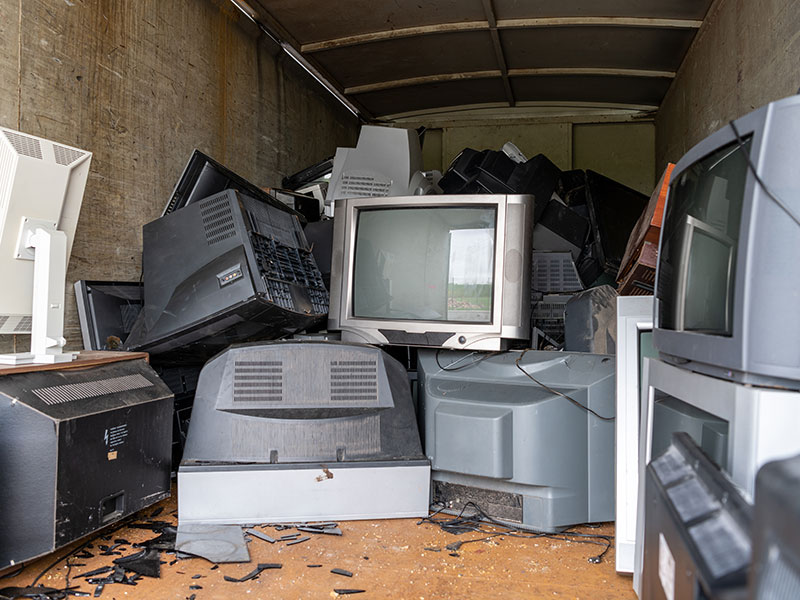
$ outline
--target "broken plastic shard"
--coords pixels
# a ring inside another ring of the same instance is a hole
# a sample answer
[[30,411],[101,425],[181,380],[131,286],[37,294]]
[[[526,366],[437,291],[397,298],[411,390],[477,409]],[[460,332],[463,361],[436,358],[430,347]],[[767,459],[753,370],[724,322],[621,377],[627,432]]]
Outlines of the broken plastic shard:
[[250,558],[242,530],[239,526],[231,525],[181,524],[178,529],[175,549],[179,552],[201,557],[215,563],[230,562],[249,562]]

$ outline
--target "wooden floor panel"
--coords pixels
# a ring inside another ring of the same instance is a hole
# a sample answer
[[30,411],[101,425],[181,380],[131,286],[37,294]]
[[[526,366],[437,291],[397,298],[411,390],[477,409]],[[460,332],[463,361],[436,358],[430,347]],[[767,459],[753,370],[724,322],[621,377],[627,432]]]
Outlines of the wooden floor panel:
[[[444,532],[436,526],[411,519],[392,520],[342,522],[342,537],[312,534],[309,541],[291,546],[281,543],[271,544],[255,538],[250,542],[251,563],[225,564],[212,571],[213,564],[197,557],[174,562],[175,556],[162,551],[162,573],[159,579],[140,578],[137,587],[111,583],[105,587],[100,597],[107,600],[166,599],[185,599],[194,596],[194,600],[234,598],[327,598],[336,596],[333,590],[339,588],[364,589],[365,593],[341,597],[363,600],[378,598],[414,599],[571,598],[598,600],[635,599],[630,578],[617,575],[614,569],[614,548],[610,550],[599,565],[586,560],[602,550],[599,546],[545,539],[517,539],[506,536],[464,545],[453,555],[444,547],[451,542],[481,537],[473,532],[457,536]],[[97,545],[112,543],[99,537],[92,542],[94,558],[70,561],[82,565],[70,567],[70,585],[79,585],[80,590],[94,594],[95,587],[74,576],[110,564],[114,556],[97,556]],[[28,585],[45,567],[68,552],[66,548],[31,563],[17,576],[0,579],[0,587]],[[38,581],[42,585],[63,589],[68,568],[62,560]],[[284,565],[280,570],[265,570],[257,579],[242,583],[226,582],[222,576],[241,577],[252,570],[260,562],[275,562]],[[112,539],[123,538],[132,544],[156,537],[150,530],[124,528],[112,533]],[[176,520],[175,496],[158,504],[164,510],[157,518],[161,520]],[[606,524],[597,529],[582,529],[588,532],[613,535],[613,524]],[[355,574],[351,578],[329,573],[332,568],[342,568]],[[292,531],[278,532],[269,527],[260,527],[261,531],[276,537]],[[119,548],[125,556],[138,550],[127,544]],[[151,507],[137,516],[145,520],[157,507]],[[307,568],[314,563],[324,565],[319,568]]]

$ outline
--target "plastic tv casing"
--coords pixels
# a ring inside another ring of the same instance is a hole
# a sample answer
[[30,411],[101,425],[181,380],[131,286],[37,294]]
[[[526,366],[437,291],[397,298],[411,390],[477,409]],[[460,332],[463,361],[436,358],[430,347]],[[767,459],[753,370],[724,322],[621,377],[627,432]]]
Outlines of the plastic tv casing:
[[[656,278],[654,329],[654,344],[665,360],[697,372],[749,384],[800,388],[800,312],[796,311],[800,286],[800,261],[793,260],[800,227],[767,193],[748,167],[744,191],[737,253],[733,264],[735,276],[730,320],[732,335],[726,336],[679,330],[683,325],[678,323],[675,330],[663,328],[661,311],[665,290],[660,287],[663,264],[660,258]],[[751,138],[750,158],[763,182],[796,213],[800,211],[800,186],[797,175],[796,157],[800,154],[800,96],[793,96],[766,105],[734,121],[742,139]],[[669,234],[666,221],[674,186],[688,169],[713,152],[737,141],[732,128],[727,124],[688,151],[675,166],[665,208],[665,228],[662,232],[658,255],[663,258],[662,247]],[[683,302],[676,292],[676,302]]]
[[[330,303],[328,329],[341,332],[343,341],[383,345],[390,344],[495,351],[507,349],[511,340],[527,340],[530,334],[530,273],[534,204],[533,195],[433,195],[371,198],[353,198],[336,200],[331,275]],[[353,282],[358,212],[367,209],[474,207],[492,206],[497,208],[493,277],[492,315],[489,323],[363,318],[353,316]]]

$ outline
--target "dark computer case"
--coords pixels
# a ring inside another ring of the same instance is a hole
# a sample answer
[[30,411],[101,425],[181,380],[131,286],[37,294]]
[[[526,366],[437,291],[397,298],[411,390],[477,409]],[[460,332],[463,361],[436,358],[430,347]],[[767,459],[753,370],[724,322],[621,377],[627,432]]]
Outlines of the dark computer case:
[[79,369],[42,370],[4,375],[0,381],[0,469],[3,478],[0,488],[0,569],[50,552],[142,509],[168,496],[170,491],[170,450],[173,395],[142,358]]
[[145,225],[143,236],[144,307],[126,343],[127,349],[149,351],[162,364],[172,360],[182,364],[200,364],[232,343],[258,339],[278,339],[324,321],[328,310],[328,294],[298,219],[292,212],[229,189],[188,205]]

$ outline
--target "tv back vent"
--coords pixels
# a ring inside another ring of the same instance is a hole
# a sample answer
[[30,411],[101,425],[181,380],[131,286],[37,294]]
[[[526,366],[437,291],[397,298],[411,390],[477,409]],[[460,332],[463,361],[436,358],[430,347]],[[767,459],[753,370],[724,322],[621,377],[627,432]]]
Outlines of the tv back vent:
[[582,291],[584,287],[581,281],[571,253],[566,251],[562,252],[542,252],[534,251],[532,265],[532,289],[539,293],[557,293]]

